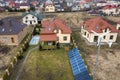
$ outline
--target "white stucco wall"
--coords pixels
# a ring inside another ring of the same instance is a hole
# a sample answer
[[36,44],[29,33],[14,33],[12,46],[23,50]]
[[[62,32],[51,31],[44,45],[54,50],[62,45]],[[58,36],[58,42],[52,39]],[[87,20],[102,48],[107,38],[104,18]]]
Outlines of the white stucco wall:
[[119,14],[120,12],[119,8],[117,12],[116,9],[117,8],[112,8],[114,9],[106,9],[104,10],[103,8],[102,12],[108,15],[110,15],[112,13],[114,15]]
[[[38,24],[37,16],[36,18],[34,15],[34,19],[33,17],[32,19],[33,15],[29,14],[24,17],[23,18],[23,23],[28,24],[26,25],[31,25],[32,22],[32,25]],[[25,18],[28,17],[28,19]],[[26,21],[27,21],[27,22],[26,23]]]
[[[70,43],[71,40],[70,39],[71,35],[70,37],[70,34],[61,34],[61,30],[59,30],[57,34],[57,37],[59,37],[58,40],[59,38],[58,42],[61,43]],[[65,42],[63,38],[65,35],[67,38],[67,40]],[[56,33],[56,29],[54,32]]]
[[[90,42],[94,42],[94,36],[98,36],[93,33],[90,33],[86,30],[82,28],[81,29],[81,33],[82,37],[83,37],[89,41]],[[100,42],[108,42],[108,41],[112,42],[116,42],[117,37],[118,33],[110,33],[106,35],[105,39],[103,38],[104,39]],[[103,29],[103,33],[97,33],[100,35],[104,33],[106,31],[104,30]],[[113,39],[110,39],[110,35],[111,37],[113,34]],[[107,29],[107,32],[111,30]],[[86,36],[85,34],[86,31]],[[88,37],[88,35],[89,35],[89,36]]]
[[28,6],[20,6],[20,10],[21,9],[29,10],[31,8]]

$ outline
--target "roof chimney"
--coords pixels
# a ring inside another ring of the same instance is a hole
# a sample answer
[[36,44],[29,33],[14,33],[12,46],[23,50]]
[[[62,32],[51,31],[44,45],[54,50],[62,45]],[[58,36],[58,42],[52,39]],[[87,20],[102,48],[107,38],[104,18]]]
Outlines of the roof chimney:
[[4,25],[3,24],[3,21],[0,19],[0,26]]

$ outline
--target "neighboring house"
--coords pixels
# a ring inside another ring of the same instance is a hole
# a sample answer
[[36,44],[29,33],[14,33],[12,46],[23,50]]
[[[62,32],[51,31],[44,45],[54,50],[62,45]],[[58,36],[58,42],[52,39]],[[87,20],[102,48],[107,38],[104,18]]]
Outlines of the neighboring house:
[[0,1],[0,6],[2,7],[6,6],[6,3],[4,1]]
[[101,2],[97,2],[96,5],[98,7],[103,7],[107,5],[108,5],[108,3],[104,1],[99,1]]
[[5,8],[4,7],[0,7],[0,12],[4,12],[5,10]]
[[67,6],[70,7],[74,4],[74,1],[72,0],[66,0]]
[[33,1],[29,3],[32,5],[35,6],[39,5],[38,4],[38,2],[37,1]]
[[20,43],[26,35],[27,31],[26,33],[27,29],[27,26],[25,24],[21,23],[16,19],[11,17],[7,18],[5,18],[1,20],[0,21],[0,44],[11,45],[19,45]]
[[55,7],[52,1],[51,0],[47,0],[45,3],[45,12],[55,12]]
[[102,11],[103,13],[109,16],[111,15],[115,16],[119,16],[120,14],[120,8],[114,5],[108,5],[104,7]]
[[110,31],[110,33],[104,36],[101,42],[109,42],[107,41],[112,42],[116,42],[117,37],[118,33],[118,31],[115,27],[110,24],[105,20],[99,17],[95,18],[94,18],[86,21],[82,23],[81,28],[81,33],[82,37],[84,37],[88,42],[93,43],[98,41],[98,35],[94,34],[92,31],[92,30],[99,34],[102,34],[107,32]]
[[53,0],[53,2],[54,4],[59,3],[59,0]]
[[79,3],[75,3],[75,4],[71,6],[71,11],[80,11],[81,9],[81,7]]
[[55,5],[56,11],[59,12],[64,11],[64,7],[62,5],[61,7],[61,3],[60,5],[59,3]]
[[17,4],[19,5],[19,9],[23,9],[28,10],[30,9],[30,5],[27,3],[20,3],[22,4]]
[[42,44],[48,43],[46,44],[51,45],[54,43],[54,44],[58,43],[63,44],[70,44],[71,40],[71,29],[66,25],[65,21],[55,18],[52,18],[54,19],[42,21],[42,25],[43,29],[41,30],[40,37],[40,42],[42,42]]
[[27,3],[20,3],[10,2],[9,7],[13,9],[22,10],[22,9],[27,10],[31,9],[30,8],[30,5]]
[[41,20],[43,19],[43,15],[42,14],[38,14],[35,12],[25,12],[27,13],[23,13],[22,17],[23,15],[23,18],[22,20],[24,21],[22,22],[28,25],[32,25],[41,24]]

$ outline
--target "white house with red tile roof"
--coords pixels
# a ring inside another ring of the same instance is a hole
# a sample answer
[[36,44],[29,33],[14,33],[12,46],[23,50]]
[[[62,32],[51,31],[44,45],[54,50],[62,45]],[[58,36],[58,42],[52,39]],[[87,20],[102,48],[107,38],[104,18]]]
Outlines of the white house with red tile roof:
[[41,30],[40,37],[40,41],[43,42],[54,42],[52,41],[59,43],[57,42],[62,43],[69,44],[71,41],[71,29],[66,25],[65,21],[61,20],[57,18],[54,18],[50,20],[46,20],[42,21],[42,25],[43,29]]
[[98,38],[98,36],[93,33],[92,30],[98,33],[98,34],[102,34],[106,32],[110,31],[110,33],[103,37],[102,41],[100,42],[108,42],[106,41],[112,42],[116,42],[117,37],[118,33],[118,29],[117,31],[116,27],[113,26],[103,19],[99,17],[95,18],[88,20],[84,22],[83,23],[81,26],[81,32],[82,38],[83,36],[86,40],[87,38],[87,41],[91,43],[96,42],[97,42]]
[[120,15],[120,8],[115,5],[105,5],[107,6],[103,7],[102,11],[104,14],[111,15],[115,16]]
[[55,12],[55,7],[52,1],[51,0],[47,0],[45,3],[45,12]]

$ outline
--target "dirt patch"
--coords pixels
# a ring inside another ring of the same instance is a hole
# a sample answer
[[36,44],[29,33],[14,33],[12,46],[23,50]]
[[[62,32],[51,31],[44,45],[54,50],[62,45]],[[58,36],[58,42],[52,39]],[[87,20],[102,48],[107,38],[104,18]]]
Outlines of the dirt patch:
[[22,13],[20,12],[2,12],[4,13],[0,13],[0,19],[7,17],[11,17],[22,16]]
[[[113,55],[113,52],[109,51],[108,51],[105,53],[106,50],[102,50],[99,57],[99,64],[97,69],[96,76],[97,80],[119,80],[120,78],[120,63],[119,59],[120,57],[120,50],[115,50]],[[93,71],[94,69],[95,62],[96,58],[96,55],[94,54],[90,54],[86,56],[90,56],[85,60],[87,60],[89,67],[90,65],[90,70]],[[95,51],[96,53],[98,52],[96,51]]]

